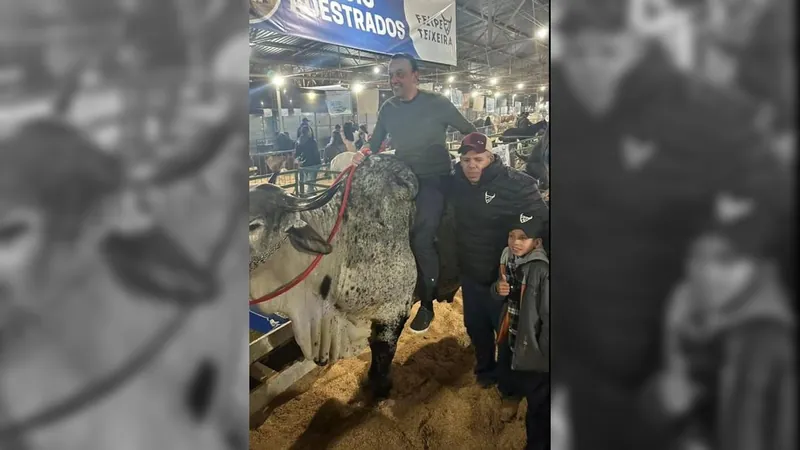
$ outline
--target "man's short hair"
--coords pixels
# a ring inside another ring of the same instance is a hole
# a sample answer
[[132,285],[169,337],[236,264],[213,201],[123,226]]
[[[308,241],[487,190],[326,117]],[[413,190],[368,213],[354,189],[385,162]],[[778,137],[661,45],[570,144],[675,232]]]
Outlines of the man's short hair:
[[411,55],[407,53],[398,53],[400,54],[395,54],[391,57],[391,61],[402,60],[407,60],[410,64],[413,72],[418,72],[419,66],[417,60]]

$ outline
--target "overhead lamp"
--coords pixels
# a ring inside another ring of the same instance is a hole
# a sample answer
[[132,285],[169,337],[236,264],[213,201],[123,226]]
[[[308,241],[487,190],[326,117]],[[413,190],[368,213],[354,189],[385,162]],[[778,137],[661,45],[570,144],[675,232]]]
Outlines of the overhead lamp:
[[539,90],[542,91],[546,91],[547,89],[547,87],[545,86],[541,86]]
[[381,71],[380,67],[378,66],[377,66],[373,68],[373,73],[375,74],[379,74]]
[[497,78],[491,78],[490,80],[490,84],[492,85],[496,85],[498,82]]
[[449,84],[450,83],[453,83],[455,81],[455,77],[454,76],[450,76],[448,79]]
[[498,92],[494,94],[495,98],[499,98],[501,95],[502,94]]
[[473,91],[471,94],[471,95],[473,98],[477,98],[479,94],[477,91]]
[[352,88],[353,92],[358,93],[362,91],[363,91],[364,87],[361,83],[355,83]]
[[548,37],[549,31],[547,27],[543,27],[536,31],[536,37],[540,39],[544,39]]
[[276,87],[280,87],[284,85],[285,81],[284,77],[280,75],[275,75],[272,80],[272,84],[276,86]]
[[519,83],[517,86],[517,89],[522,89],[524,88],[524,84],[523,83]]
[[314,99],[316,97],[317,93],[312,91],[308,93],[308,96],[312,99]]

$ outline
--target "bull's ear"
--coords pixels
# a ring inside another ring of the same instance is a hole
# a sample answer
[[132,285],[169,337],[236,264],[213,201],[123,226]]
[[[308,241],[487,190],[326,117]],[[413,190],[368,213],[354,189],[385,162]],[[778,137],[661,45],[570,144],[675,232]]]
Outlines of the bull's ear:
[[299,251],[315,254],[321,254],[326,255],[331,253],[332,249],[331,245],[327,243],[325,239],[318,234],[312,227],[307,224],[300,226],[293,226],[288,231],[290,241],[295,248]]

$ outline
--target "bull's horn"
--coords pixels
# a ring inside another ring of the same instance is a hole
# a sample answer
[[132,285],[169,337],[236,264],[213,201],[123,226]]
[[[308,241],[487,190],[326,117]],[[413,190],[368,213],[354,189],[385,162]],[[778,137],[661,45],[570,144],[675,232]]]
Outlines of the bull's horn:
[[299,212],[313,210],[321,207],[331,201],[336,194],[341,183],[332,186],[321,193],[313,197],[305,199],[289,195],[286,195],[287,203],[287,209],[294,212]]

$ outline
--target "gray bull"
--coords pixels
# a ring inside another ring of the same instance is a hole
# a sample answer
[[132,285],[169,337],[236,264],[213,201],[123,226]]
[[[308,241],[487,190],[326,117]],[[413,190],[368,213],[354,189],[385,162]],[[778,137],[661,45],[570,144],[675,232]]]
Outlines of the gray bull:
[[[303,272],[318,254],[326,255],[314,271],[302,282],[287,292],[258,306],[265,313],[283,312],[292,320],[295,337],[306,358],[323,365],[357,354],[368,344],[373,355],[366,385],[377,399],[388,396],[391,386],[389,371],[399,338],[413,303],[417,272],[409,237],[418,185],[416,178],[407,166],[392,155],[375,155],[362,163],[355,172],[350,196],[341,229],[330,246],[327,237],[336,220],[343,196],[342,185],[336,186],[311,199],[299,199],[272,185],[262,185],[250,192],[251,298],[258,298],[271,292]],[[449,211],[443,223],[438,246],[443,259],[439,299],[450,301],[458,288],[451,215]]]

